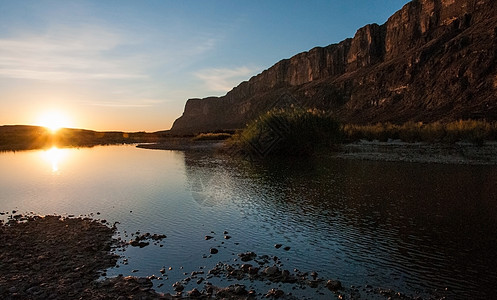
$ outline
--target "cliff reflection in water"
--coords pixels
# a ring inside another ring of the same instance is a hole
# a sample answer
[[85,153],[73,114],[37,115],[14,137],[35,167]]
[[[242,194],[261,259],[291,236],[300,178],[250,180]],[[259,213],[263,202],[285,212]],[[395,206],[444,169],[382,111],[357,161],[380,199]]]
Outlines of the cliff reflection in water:
[[449,289],[448,295],[488,295],[496,292],[494,284],[497,280],[497,208],[497,171],[495,167],[430,164],[417,164],[326,159],[317,159],[305,161],[277,160],[256,164],[235,159],[203,157],[199,154],[185,152],[185,160],[187,179],[191,185],[193,198],[202,205],[237,205],[248,224],[258,224],[259,227],[242,228],[243,233],[257,244],[270,246],[280,242],[292,245],[293,252],[292,263],[303,270],[315,269],[348,282],[390,287],[402,291],[428,291]]

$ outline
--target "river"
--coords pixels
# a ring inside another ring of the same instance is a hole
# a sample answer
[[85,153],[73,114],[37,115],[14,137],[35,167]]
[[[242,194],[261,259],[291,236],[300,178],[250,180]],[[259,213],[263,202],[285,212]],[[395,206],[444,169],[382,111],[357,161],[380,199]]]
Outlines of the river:
[[[238,253],[253,251],[260,255],[277,256],[281,266],[289,270],[314,271],[322,278],[340,280],[347,289],[361,293],[366,297],[377,294],[364,294],[367,289],[391,289],[411,296],[483,299],[494,298],[497,292],[497,166],[482,166],[371,161],[325,157],[298,160],[276,159],[264,163],[198,152],[165,151],[140,149],[133,146],[101,146],[92,148],[42,150],[0,153],[0,211],[43,214],[82,215],[118,222],[119,238],[130,240],[137,231],[168,235],[163,241],[143,248],[127,247],[119,252],[122,257],[117,267],[107,271],[107,276],[123,275],[144,276],[156,275],[164,280],[154,280],[156,291],[173,293],[172,284],[194,271],[207,270],[218,263],[238,263]],[[312,288],[293,287],[292,293],[298,297],[313,299],[329,299],[333,294],[324,287]],[[272,287],[291,288],[277,283],[261,283],[246,281],[248,287],[267,290]],[[231,283],[224,278],[211,278],[212,283],[224,285]],[[186,288],[203,287],[192,280]],[[218,254],[210,254],[211,247],[219,250]],[[158,271],[166,268],[164,276]]]

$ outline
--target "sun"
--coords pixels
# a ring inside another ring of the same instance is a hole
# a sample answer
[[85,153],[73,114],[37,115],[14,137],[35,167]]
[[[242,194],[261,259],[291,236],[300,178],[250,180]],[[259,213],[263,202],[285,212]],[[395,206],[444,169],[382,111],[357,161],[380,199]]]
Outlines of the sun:
[[67,114],[64,113],[60,111],[54,110],[50,110],[52,111],[47,111],[40,115],[37,124],[44,127],[49,129],[53,132],[57,132],[56,131],[62,128],[66,128],[71,126],[71,121]]

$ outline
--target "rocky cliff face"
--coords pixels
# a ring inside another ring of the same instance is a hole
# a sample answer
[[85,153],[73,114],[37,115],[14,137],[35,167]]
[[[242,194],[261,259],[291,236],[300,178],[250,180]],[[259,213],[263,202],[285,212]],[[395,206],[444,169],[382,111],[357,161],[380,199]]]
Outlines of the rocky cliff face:
[[279,62],[248,81],[243,82],[224,96],[188,100],[183,115],[175,121],[171,132],[186,133],[240,128],[263,112],[275,106],[289,103],[303,107],[327,110],[343,121],[356,123],[421,121],[425,122],[475,118],[497,119],[497,0],[414,0],[392,15],[384,25],[371,24],[359,29],[353,38],[325,47],[318,47]]

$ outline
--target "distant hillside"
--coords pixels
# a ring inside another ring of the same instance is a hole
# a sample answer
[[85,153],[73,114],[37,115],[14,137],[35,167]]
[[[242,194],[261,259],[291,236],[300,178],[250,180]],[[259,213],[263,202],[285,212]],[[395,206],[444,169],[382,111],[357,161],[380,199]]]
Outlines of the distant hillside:
[[5,126],[0,126],[0,151],[38,149],[49,148],[54,146],[61,147],[85,147],[98,145],[111,144],[156,142],[158,138],[158,134],[139,132],[134,133],[116,132],[101,132],[79,129],[71,129],[63,128],[54,133],[44,127],[20,125],[7,125]]
[[414,0],[392,15],[384,25],[371,24],[359,29],[353,38],[325,47],[319,47],[283,60],[248,81],[243,82],[224,96],[187,100],[183,115],[174,122],[171,132],[180,134],[240,128],[263,112],[276,106],[291,105],[328,111],[344,122],[361,124],[387,121],[397,123],[409,121],[451,121],[461,119],[478,119],[497,120],[497,0]]

